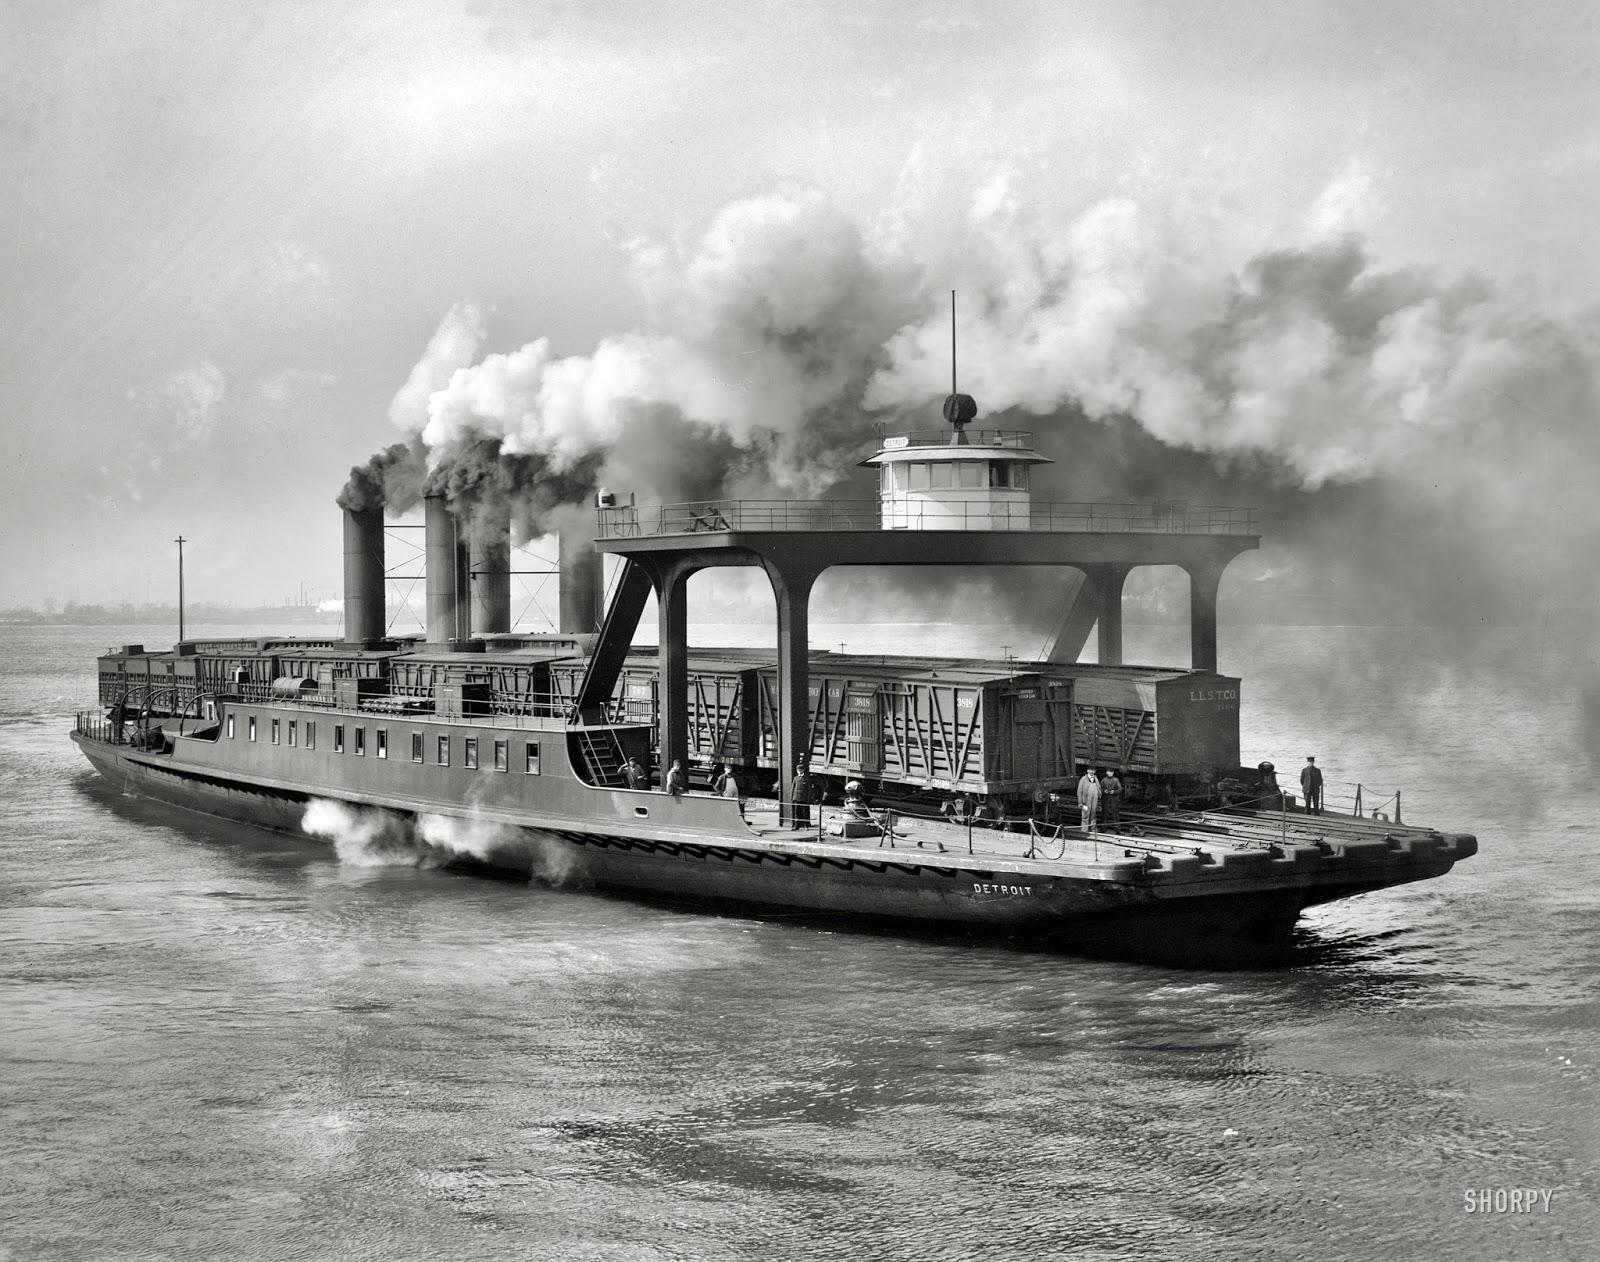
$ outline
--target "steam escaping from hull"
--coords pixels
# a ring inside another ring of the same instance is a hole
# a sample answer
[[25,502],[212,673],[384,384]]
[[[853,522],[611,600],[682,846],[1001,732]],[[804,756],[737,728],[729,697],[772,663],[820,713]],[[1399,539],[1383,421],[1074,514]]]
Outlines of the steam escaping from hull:
[[312,799],[302,820],[303,832],[332,842],[341,864],[354,867],[439,867],[448,857],[419,846],[410,821],[404,815],[376,808],[360,808],[332,800]]
[[329,799],[311,799],[300,824],[306,834],[332,842],[341,864],[354,867],[396,867],[439,868],[455,859],[467,858],[508,870],[526,872],[535,880],[555,887],[574,883],[580,875],[579,866],[566,846],[552,835],[487,819],[474,807],[465,817],[426,813],[414,818],[377,807],[360,807]]

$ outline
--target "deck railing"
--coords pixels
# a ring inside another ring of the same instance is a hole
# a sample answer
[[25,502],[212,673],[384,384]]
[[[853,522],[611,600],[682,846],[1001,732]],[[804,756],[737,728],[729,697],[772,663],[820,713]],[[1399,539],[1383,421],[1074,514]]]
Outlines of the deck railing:
[[1019,505],[986,502],[948,503],[913,502],[886,507],[880,500],[726,500],[669,504],[612,506],[599,509],[598,536],[601,540],[727,532],[921,530],[1201,534],[1248,535],[1258,533],[1254,508],[1190,505],[1183,503],[1054,502]]
[[937,447],[942,448],[951,447],[1033,449],[1033,432],[1001,429],[969,429],[965,429],[958,442],[952,430],[920,431],[895,434],[885,433],[882,440],[883,449],[892,451],[910,448]]

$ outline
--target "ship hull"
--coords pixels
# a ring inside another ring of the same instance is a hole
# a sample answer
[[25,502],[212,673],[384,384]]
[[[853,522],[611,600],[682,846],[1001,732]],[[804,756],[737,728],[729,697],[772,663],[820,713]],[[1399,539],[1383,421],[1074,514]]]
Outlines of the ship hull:
[[[1138,883],[989,870],[917,850],[864,849],[853,855],[804,853],[740,843],[737,838],[683,838],[624,835],[598,820],[583,828],[544,826],[536,822],[497,831],[494,845],[470,857],[420,850],[419,858],[517,874],[552,886],[618,892],[655,901],[939,933],[977,933],[1081,953],[1208,967],[1252,966],[1280,959],[1293,946],[1295,921],[1305,906],[1447,872],[1451,862],[1412,866],[1403,876],[1386,869],[1332,883],[1324,880],[1261,888],[1259,881],[1218,893],[1180,894]],[[92,767],[123,792],[193,812],[299,836],[312,794],[209,774],[111,744],[74,736]]]

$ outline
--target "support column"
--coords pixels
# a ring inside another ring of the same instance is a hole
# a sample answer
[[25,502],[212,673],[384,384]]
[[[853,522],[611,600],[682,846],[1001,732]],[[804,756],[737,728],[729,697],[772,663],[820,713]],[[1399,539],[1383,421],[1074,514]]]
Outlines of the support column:
[[653,586],[650,572],[639,562],[624,557],[622,571],[607,609],[601,631],[574,701],[574,711],[584,722],[599,723],[604,721],[605,710],[612,697],[644,608]]
[[1217,666],[1217,597],[1224,566],[1209,564],[1190,568],[1191,669],[1216,672]]
[[777,612],[779,736],[779,794],[785,818],[792,803],[793,781],[801,760],[810,756],[811,712],[809,690],[809,597],[819,571],[799,564],[782,564],[765,557],[762,561],[774,591]]
[[1099,611],[1098,624],[1098,660],[1101,665],[1123,665],[1123,618],[1122,599],[1124,586],[1130,567],[1108,565],[1095,568],[1090,577],[1095,587]]
[[694,570],[681,562],[667,566],[654,585],[658,606],[658,740],[661,778],[674,760],[681,761],[687,774],[688,752],[688,703],[687,582]]

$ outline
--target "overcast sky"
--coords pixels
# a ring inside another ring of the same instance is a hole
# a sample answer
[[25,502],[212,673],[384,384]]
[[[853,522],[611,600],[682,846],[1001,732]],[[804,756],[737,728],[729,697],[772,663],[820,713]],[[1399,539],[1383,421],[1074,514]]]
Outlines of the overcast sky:
[[[9,229],[0,278],[0,604],[170,598],[175,534],[186,535],[190,599],[278,601],[301,585],[332,593],[340,572],[336,495],[350,467],[397,437],[389,406],[446,315],[461,302],[485,312],[485,352],[547,338],[554,355],[580,355],[661,315],[639,291],[640,244],[687,249],[730,204],[773,193],[821,202],[920,270],[915,283],[932,294],[966,282],[975,222],[1001,198],[1044,239],[1112,199],[1166,225],[1226,271],[1261,253],[1337,236],[1360,240],[1367,268],[1428,271],[1451,285],[1470,275],[1559,322],[1586,355],[1600,279],[1600,5],[1576,3],[1264,3],[636,3],[91,3],[10,1],[0,6],[0,195]],[[1338,453],[1320,452],[1307,477],[1339,476]]]

